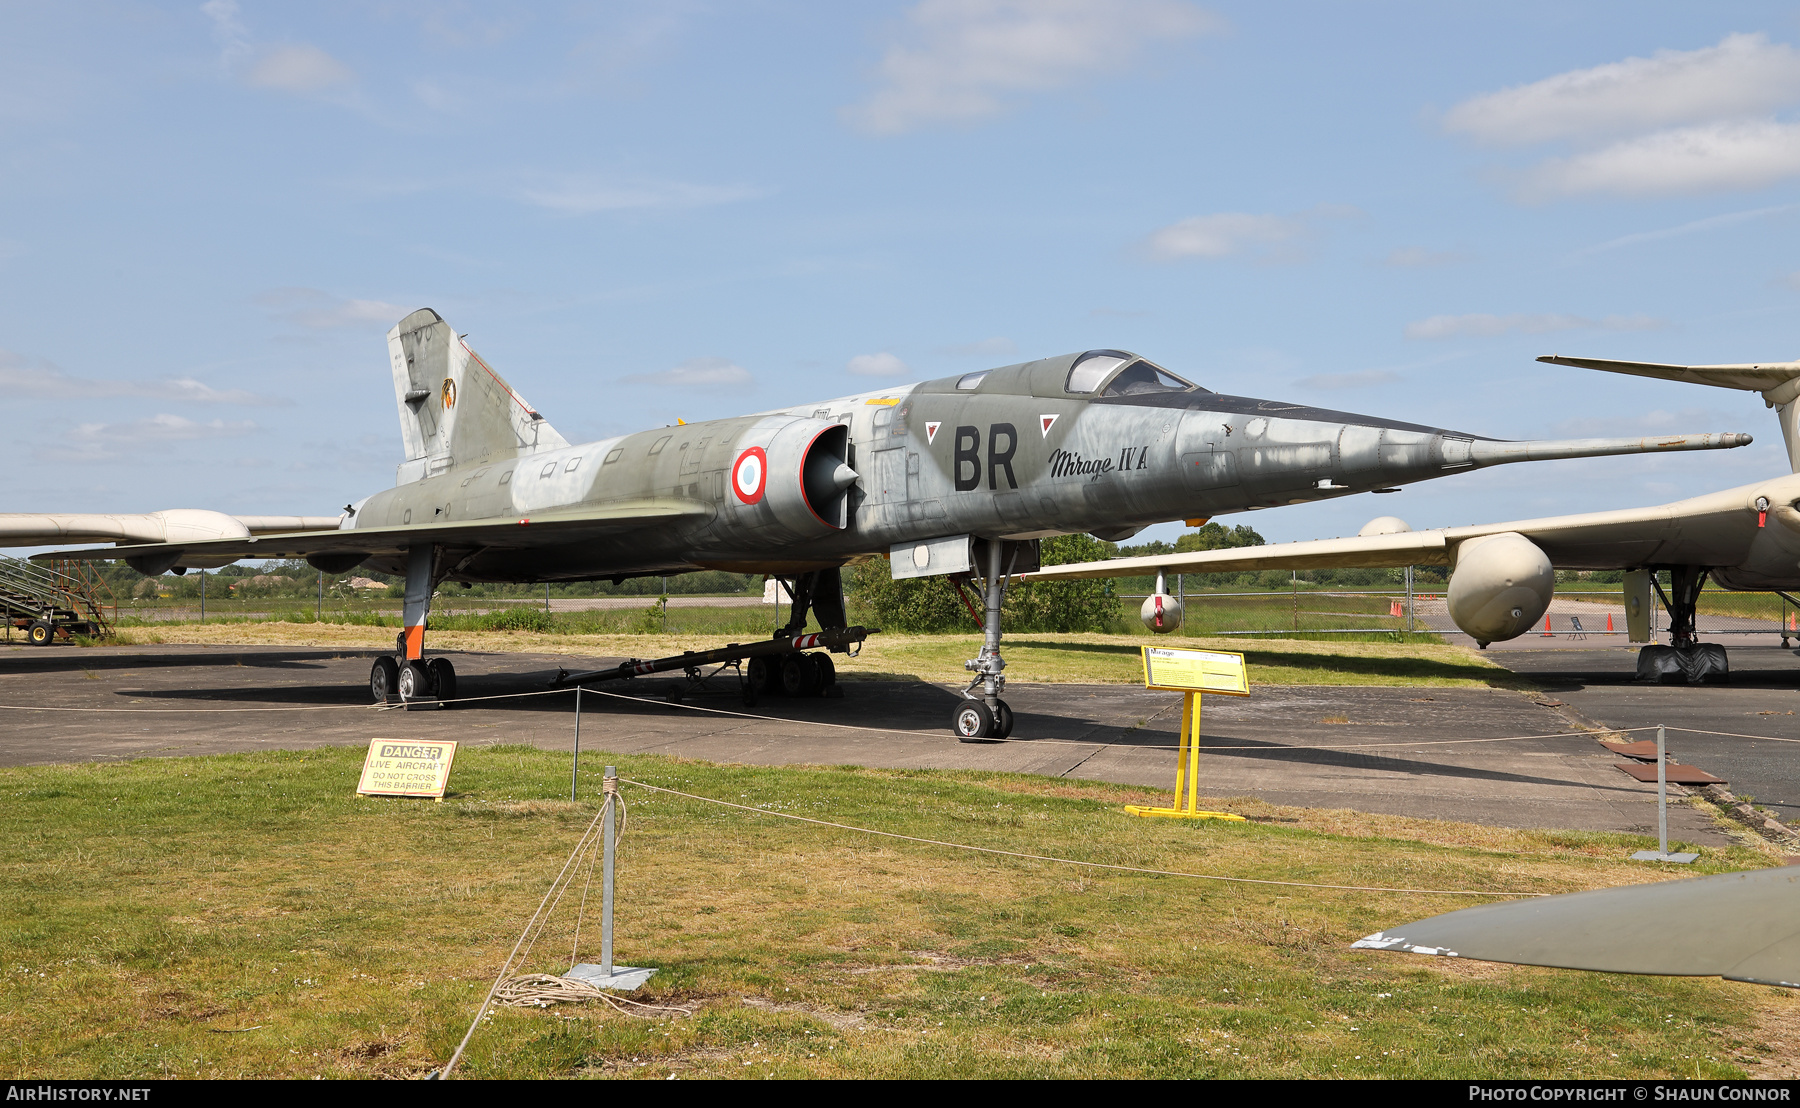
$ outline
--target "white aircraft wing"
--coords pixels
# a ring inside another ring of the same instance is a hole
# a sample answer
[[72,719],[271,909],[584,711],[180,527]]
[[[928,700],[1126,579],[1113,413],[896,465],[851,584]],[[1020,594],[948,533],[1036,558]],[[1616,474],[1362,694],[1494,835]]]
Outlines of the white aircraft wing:
[[179,509],[145,513],[0,513],[0,546],[42,546],[73,542],[155,543],[177,541],[208,541],[276,533],[336,531],[343,517],[271,516],[232,516],[208,510]]
[[1549,355],[1536,358],[1539,362],[1750,391],[1767,392],[1800,376],[1800,362],[1778,362],[1702,365],[1695,366]]
[[[1147,575],[1159,572],[1195,573],[1452,564],[1457,546],[1471,539],[1510,532],[1524,535],[1542,549],[1556,567],[1570,569],[1631,569],[1654,563],[1741,567],[1763,546],[1777,560],[1785,556],[1786,546],[1800,546],[1800,476],[1790,475],[1751,485],[1659,506],[1478,525],[1047,566],[1020,578],[1027,581]],[[1756,506],[1759,498],[1767,502],[1766,514]]]
[[1684,976],[1707,976],[1795,988],[1800,984],[1800,876],[1785,866],[1682,880],[1633,885],[1482,905],[1388,929],[1358,940],[1352,947],[1607,972]]

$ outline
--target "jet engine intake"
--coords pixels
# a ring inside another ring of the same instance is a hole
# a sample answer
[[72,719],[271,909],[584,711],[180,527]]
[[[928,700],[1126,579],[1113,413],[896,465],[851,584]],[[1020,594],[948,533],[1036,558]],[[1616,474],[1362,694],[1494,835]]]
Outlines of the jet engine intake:
[[727,499],[743,508],[755,509],[792,534],[805,537],[820,536],[847,527],[849,520],[849,492],[860,477],[848,464],[849,428],[844,424],[813,419],[796,419],[777,427],[761,444],[751,435],[740,449],[728,481]]
[[1520,533],[1509,532],[1466,540],[1456,549],[1447,594],[1448,611],[1455,625],[1484,647],[1491,642],[1513,639],[1534,626],[1547,610],[1554,591],[1555,573],[1547,554]]

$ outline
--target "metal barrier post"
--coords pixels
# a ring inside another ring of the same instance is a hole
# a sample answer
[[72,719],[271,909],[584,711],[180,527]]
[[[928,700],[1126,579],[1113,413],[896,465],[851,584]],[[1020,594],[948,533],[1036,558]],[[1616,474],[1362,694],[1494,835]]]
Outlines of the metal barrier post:
[[616,802],[618,783],[615,767],[607,766],[605,771],[603,787],[606,799],[602,818],[604,823],[603,874],[602,967],[605,975],[610,978],[614,975],[613,947],[615,833]]
[[1667,821],[1666,735],[1664,726],[1659,724],[1657,734],[1657,745],[1659,829],[1659,852],[1665,856],[1668,854]]
[[1657,730],[1657,768],[1659,847],[1657,851],[1636,851],[1632,856],[1633,860],[1691,863],[1699,858],[1697,853],[1687,852],[1671,854],[1668,849],[1667,820],[1667,778],[1666,727],[1659,724]]
[[653,968],[615,966],[613,944],[615,869],[618,823],[623,811],[620,800],[616,767],[606,766],[603,780],[604,802],[600,817],[603,822],[603,862],[601,964],[577,963],[564,977],[604,989],[630,991],[640,987],[657,971]]
[[579,747],[581,716],[581,699],[582,687],[577,684],[575,692],[575,714],[571,792],[571,802],[577,801],[579,758]]

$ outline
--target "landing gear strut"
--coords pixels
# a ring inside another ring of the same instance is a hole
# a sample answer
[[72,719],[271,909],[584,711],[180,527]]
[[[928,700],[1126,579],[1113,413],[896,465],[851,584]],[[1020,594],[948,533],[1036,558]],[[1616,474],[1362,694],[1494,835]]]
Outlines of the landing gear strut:
[[1697,603],[1710,569],[1702,566],[1679,565],[1670,567],[1671,589],[1665,592],[1656,573],[1652,572],[1650,579],[1670,617],[1670,646],[1650,645],[1639,650],[1637,680],[1664,683],[1719,683],[1728,679],[1729,665],[1725,648],[1718,644],[1697,642]]
[[1009,566],[1002,572],[1006,543],[995,540],[986,544],[987,563],[984,585],[985,602],[984,641],[978,657],[965,662],[965,669],[976,674],[962,694],[965,698],[953,717],[953,729],[961,742],[1004,739],[1010,735],[1013,723],[1013,712],[1000,695],[1005,687],[1004,661],[1001,655],[1001,610],[1011,574]]
[[407,556],[403,631],[396,641],[395,656],[376,658],[370,671],[369,690],[375,703],[387,703],[396,696],[403,702],[430,701],[441,707],[456,698],[456,674],[448,658],[436,657],[428,660],[423,657],[424,634],[436,577],[437,551],[432,545],[410,547]]

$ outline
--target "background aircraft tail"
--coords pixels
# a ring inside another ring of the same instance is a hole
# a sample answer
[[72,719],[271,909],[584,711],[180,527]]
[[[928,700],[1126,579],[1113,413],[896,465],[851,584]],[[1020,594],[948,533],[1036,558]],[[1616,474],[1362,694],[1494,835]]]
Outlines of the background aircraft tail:
[[1537,358],[1541,362],[1757,392],[1761,393],[1767,405],[1776,411],[1793,472],[1800,473],[1800,386],[1800,361],[1692,366],[1569,357],[1552,355]]
[[501,458],[569,445],[541,415],[466,345],[434,310],[422,307],[399,322],[387,335],[406,461],[398,467],[397,484],[404,484],[441,472],[459,463]]

